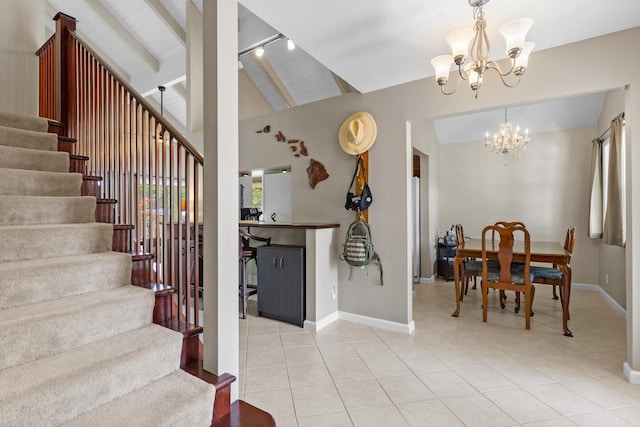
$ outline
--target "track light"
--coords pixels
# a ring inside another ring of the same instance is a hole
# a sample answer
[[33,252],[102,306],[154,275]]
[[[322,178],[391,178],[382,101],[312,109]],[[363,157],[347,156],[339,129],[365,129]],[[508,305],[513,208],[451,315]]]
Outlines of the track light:
[[238,52],[238,57],[254,52],[256,56],[260,58],[260,57],[264,56],[265,52],[264,48],[268,45],[277,41],[285,39],[287,40],[287,46],[288,50],[294,50],[296,46],[294,42],[282,34],[279,33],[272,36],[257,42],[254,44]]

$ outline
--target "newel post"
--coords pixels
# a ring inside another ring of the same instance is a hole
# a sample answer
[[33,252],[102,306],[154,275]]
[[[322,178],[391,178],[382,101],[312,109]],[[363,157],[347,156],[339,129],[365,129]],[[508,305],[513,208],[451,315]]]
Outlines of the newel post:
[[55,55],[55,97],[56,115],[55,119],[63,123],[65,136],[72,136],[75,130],[76,100],[76,85],[75,48],[74,39],[71,33],[76,31],[76,19],[59,11],[53,18],[56,22]]

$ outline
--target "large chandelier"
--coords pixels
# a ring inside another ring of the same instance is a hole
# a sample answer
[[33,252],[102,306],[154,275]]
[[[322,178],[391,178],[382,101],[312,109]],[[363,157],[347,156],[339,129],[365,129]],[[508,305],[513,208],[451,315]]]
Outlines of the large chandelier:
[[[487,24],[482,6],[490,0],[468,0],[473,9],[473,15],[475,22],[473,29],[467,28],[458,29],[448,34],[446,40],[452,50],[452,55],[441,55],[432,59],[431,63],[435,69],[437,82],[445,95],[453,94],[458,86],[449,92],[445,90],[452,63],[457,64],[460,79],[468,82],[476,97],[486,71],[492,69],[497,72],[505,86],[514,87],[520,82],[520,78],[526,71],[529,55],[535,46],[534,42],[525,42],[526,34],[534,22],[529,18],[518,19],[505,24],[498,30],[506,41],[506,52],[511,60],[511,68],[504,73],[498,63],[489,59],[490,43],[486,32]],[[515,81],[509,82],[504,78],[510,75],[516,76]],[[468,55],[471,61],[463,66]]]
[[519,126],[513,128],[512,124],[507,121],[507,110],[505,107],[505,122],[501,124],[498,133],[497,131],[491,139],[488,132],[486,132],[483,144],[488,150],[494,153],[504,155],[511,154],[520,157],[521,153],[526,149],[530,140],[528,133],[528,129],[525,129],[524,134],[521,133]]

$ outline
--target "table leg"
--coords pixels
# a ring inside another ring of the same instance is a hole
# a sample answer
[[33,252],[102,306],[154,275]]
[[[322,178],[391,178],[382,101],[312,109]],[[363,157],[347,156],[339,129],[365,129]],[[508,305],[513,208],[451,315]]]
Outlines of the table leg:
[[454,277],[455,291],[456,309],[452,315],[454,317],[458,317],[460,310],[461,289],[460,282],[460,266],[462,259],[457,256],[454,259]]

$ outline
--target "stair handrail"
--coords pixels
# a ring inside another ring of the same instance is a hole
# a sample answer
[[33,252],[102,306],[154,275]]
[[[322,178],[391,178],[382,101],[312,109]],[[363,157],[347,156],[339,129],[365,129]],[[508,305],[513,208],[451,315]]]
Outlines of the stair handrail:
[[103,58],[83,40],[81,36],[75,32],[71,32],[72,37],[88,51],[92,56],[98,60],[101,64],[125,89],[135,97],[139,104],[143,106],[147,110],[153,113],[154,119],[161,124],[164,129],[166,130],[198,160],[201,165],[204,160],[204,156],[186,138],[182,133],[178,130],[162,115],[158,111],[152,104],[145,100],[143,96],[138,92]]
[[94,170],[106,175],[102,197],[119,199],[120,217],[135,222],[137,233],[133,253],[140,247],[154,255],[160,271],[155,270],[152,275],[177,288],[179,308],[178,319],[198,326],[199,297],[190,305],[190,287],[201,289],[202,222],[199,217],[201,182],[204,156],[106,61],[77,34],[75,18],[60,12],[55,15],[56,32],[37,52],[40,62],[40,98],[48,100],[47,104],[40,103],[40,115],[58,121],[63,127],[62,134],[77,139],[85,152],[79,153],[93,158]]

